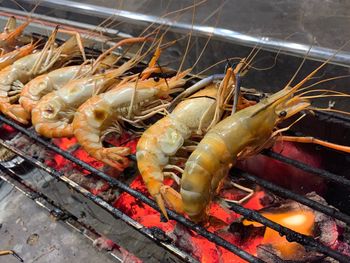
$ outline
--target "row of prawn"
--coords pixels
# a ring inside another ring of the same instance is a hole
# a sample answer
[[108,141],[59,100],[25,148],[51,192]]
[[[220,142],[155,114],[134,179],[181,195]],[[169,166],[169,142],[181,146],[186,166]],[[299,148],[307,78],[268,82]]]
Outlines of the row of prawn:
[[[143,43],[150,40],[146,37],[132,38],[123,40],[101,55],[93,62],[85,61],[82,65],[62,67],[66,62],[79,55],[85,59],[84,49],[76,35],[58,47],[55,45],[56,29],[42,50],[19,58],[0,70],[0,109],[2,113],[24,124],[32,123],[38,133],[49,138],[75,136],[83,148],[92,156],[121,171],[129,165],[130,150],[126,147],[117,147],[105,148],[102,143],[105,135],[112,131],[123,132],[124,123],[145,127],[144,121],[158,113],[166,115],[144,131],[138,143],[136,156],[138,167],[149,192],[159,206],[163,214],[167,217],[166,206],[180,213],[185,213],[196,222],[205,221],[208,217],[208,206],[219,190],[229,170],[234,164],[236,160],[258,152],[269,144],[278,133],[274,131],[277,124],[311,106],[305,90],[301,94],[296,94],[304,83],[315,75],[322,65],[294,87],[288,86],[256,104],[245,100],[241,95],[232,100],[238,81],[237,77],[249,67],[249,60],[243,59],[234,70],[229,68],[224,76],[214,76],[199,82],[174,99],[169,95],[180,91],[190,70],[183,71],[170,78],[150,78],[151,73],[162,71],[155,64],[160,55],[161,38],[156,41],[152,40],[154,45],[143,53],[139,52],[132,58],[118,67],[110,69],[121,58],[109,52],[125,44]],[[126,76],[125,73],[131,69],[149,53],[156,46],[154,55],[147,68],[141,74]],[[171,176],[179,185],[180,192],[163,184],[164,176]],[[184,167],[180,167],[178,160],[184,160],[180,157],[186,157]],[[181,179],[177,176],[182,173]]]
[[[128,38],[120,41],[92,62],[86,61],[81,65],[61,67],[68,61],[79,55],[85,56],[80,38],[75,35],[60,46],[56,47],[55,40],[58,29],[56,28],[42,50],[19,58],[9,65],[0,70],[0,110],[4,114],[23,124],[27,124],[31,121],[37,132],[42,135],[51,138],[76,136],[83,147],[94,157],[120,170],[124,169],[128,164],[128,159],[122,156],[129,154],[128,150],[116,147],[107,149],[102,147],[102,138],[116,122],[119,116],[125,116],[125,121],[133,121],[135,113],[141,113],[146,104],[155,108],[160,111],[164,108],[163,102],[169,94],[185,83],[183,78],[186,72],[169,79],[148,78],[152,72],[157,72],[156,61],[160,54],[160,40],[155,53],[155,58],[151,60],[149,67],[141,75],[141,80],[136,76],[121,76],[140,62],[151,49],[141,54],[141,50],[132,58],[118,67],[111,68],[122,58],[110,52],[121,46],[149,41],[148,37]],[[132,99],[134,103],[133,107],[128,107]],[[136,121],[141,121],[142,117],[136,116]]]

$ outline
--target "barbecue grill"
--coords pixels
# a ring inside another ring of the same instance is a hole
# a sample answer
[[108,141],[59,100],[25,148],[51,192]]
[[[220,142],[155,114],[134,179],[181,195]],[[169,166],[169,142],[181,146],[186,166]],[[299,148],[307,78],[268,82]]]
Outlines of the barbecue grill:
[[[157,226],[146,226],[134,219],[111,201],[126,195],[133,197],[139,206],[145,206],[160,211],[154,201],[133,187],[132,183],[138,174],[134,166],[113,178],[113,171],[98,168],[75,153],[76,147],[64,147],[63,141],[48,140],[37,135],[33,129],[19,125],[10,119],[0,115],[0,122],[2,126],[0,133],[0,145],[7,150],[7,156],[0,161],[0,178],[6,182],[13,185],[41,206],[47,209],[57,220],[61,220],[80,232],[92,240],[102,236],[112,240],[119,248],[110,252],[116,260],[122,262],[127,258],[149,262],[200,262],[201,258],[181,244],[182,236],[171,235]],[[217,51],[228,50],[242,56],[258,43],[262,48],[257,60],[261,59],[261,65],[268,65],[279,54],[275,67],[268,71],[256,72],[245,80],[244,86],[255,87],[265,93],[276,91],[285,84],[278,76],[291,76],[307,52],[308,58],[300,75],[311,70],[322,61],[329,58],[335,51],[331,48],[314,46],[310,49],[308,44],[300,44],[269,38],[254,37],[233,31],[221,31],[219,26],[213,31],[200,24],[193,26],[185,22],[172,22],[168,19],[129,11],[114,11],[109,7],[97,7],[90,4],[68,1],[43,1],[32,16],[33,21],[26,32],[43,35],[57,24],[77,30],[90,41],[95,49],[112,45],[114,40],[109,36],[126,37],[136,35],[146,25],[158,19],[158,23],[173,25],[169,32],[175,36],[182,35],[189,30],[193,30],[196,48],[190,49],[188,65],[192,65],[198,56],[198,49],[203,46],[208,38],[208,34],[212,34],[211,47]],[[248,172],[243,168],[233,168],[230,173],[232,180],[242,179],[258,186],[279,198],[293,200],[335,220],[347,231],[350,224],[349,197],[350,179],[346,172],[350,166],[347,155],[318,147],[312,147],[318,150],[313,152],[327,155],[327,169],[312,167],[298,160],[289,158],[275,151],[265,150],[262,155],[315,175],[325,181],[327,189],[324,195],[327,203],[319,201]],[[230,209],[245,218],[257,222],[278,232],[292,242],[296,242],[304,246],[306,250],[318,255],[312,261],[335,259],[340,262],[350,262],[349,240],[342,240],[343,246],[330,247],[321,240],[296,232],[262,216],[259,212],[247,208],[240,204],[231,204]],[[293,133],[299,135],[308,135],[346,145],[349,138],[350,119],[345,115],[323,112],[309,116],[293,128]],[[228,250],[233,259],[239,258],[249,262],[265,262],[266,259],[259,258],[238,245],[226,240],[223,236],[193,222],[183,216],[167,209],[169,217],[188,232],[206,239],[217,248]],[[343,50],[338,52],[322,72],[322,77],[347,74],[350,61],[349,53]],[[79,181],[73,179],[62,170],[51,167],[43,157],[49,155],[59,158],[82,174]],[[11,3],[4,3],[0,10],[2,24],[12,15],[24,19],[27,14]],[[115,15],[115,21],[128,21],[118,26],[118,30],[110,28],[99,28],[94,26],[111,14]],[[183,44],[179,43],[165,52],[166,60],[175,57],[183,50]],[[219,55],[215,53],[214,57],[206,59],[200,63],[197,72],[219,60]],[[334,81],[329,89],[346,90],[347,79]],[[341,109],[349,110],[346,100],[339,100],[335,102]],[[86,181],[93,180],[94,186],[100,185],[99,191],[88,189]],[[83,35],[91,29],[102,30],[105,36],[98,34]],[[30,1],[18,1],[22,6],[30,10]],[[224,64],[213,68],[212,73],[222,69]],[[55,12],[55,18],[44,15],[49,12]],[[318,105],[325,105],[329,101],[320,101]],[[81,179],[83,174],[87,175],[86,180]],[[135,160],[135,155],[130,155],[131,159]],[[79,13],[79,22],[75,17]]]

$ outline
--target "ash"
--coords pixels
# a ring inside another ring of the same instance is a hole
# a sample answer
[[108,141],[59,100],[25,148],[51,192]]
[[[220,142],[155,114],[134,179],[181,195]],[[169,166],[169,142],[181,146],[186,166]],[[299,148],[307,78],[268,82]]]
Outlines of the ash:
[[42,161],[52,156],[52,153],[51,153],[42,146],[37,143],[26,136],[20,133],[17,134],[17,135],[10,140],[9,139],[9,143],[15,147],[23,151],[32,157]]

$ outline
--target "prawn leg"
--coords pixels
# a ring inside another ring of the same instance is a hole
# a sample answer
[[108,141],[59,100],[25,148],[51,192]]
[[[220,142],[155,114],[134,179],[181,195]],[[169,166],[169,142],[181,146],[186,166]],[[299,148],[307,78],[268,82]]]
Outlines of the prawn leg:
[[151,75],[153,71],[156,71],[156,64],[161,54],[161,50],[160,46],[162,41],[162,38],[161,38],[154,54],[150,61],[146,70],[148,71],[142,73],[141,76],[142,74],[141,80],[146,80]]
[[[165,212],[165,207],[161,207],[162,202],[164,204],[171,209],[177,212],[178,213],[183,213],[184,211],[183,205],[180,193],[171,187],[167,185],[164,185],[160,187],[160,193],[162,201],[158,203],[158,197],[156,196],[155,198],[160,208],[160,209],[164,215],[167,215]],[[169,219],[167,216],[167,219]]]
[[243,186],[241,185],[230,181],[230,185],[231,185],[236,188],[247,193],[247,195],[242,198],[238,200],[233,200],[225,198],[220,198],[223,200],[227,203],[232,203],[241,204],[245,202],[251,198],[254,194],[254,190]]
[[235,85],[234,98],[234,102],[231,114],[232,116],[237,110],[240,94],[241,88],[241,78],[239,73],[238,73],[236,74],[235,75]]
[[127,157],[130,153],[130,149],[126,147],[112,147],[110,148],[102,148],[98,151],[95,152],[92,156],[99,160],[100,160],[113,167],[119,171],[123,171],[125,168],[129,166],[129,160]]
[[[20,104],[10,104],[10,102],[7,106],[9,107],[6,107],[2,108],[2,113],[10,117],[16,121],[21,123],[24,124],[28,124],[31,116]],[[15,97],[19,97],[19,95]]]
[[51,34],[41,53],[40,57],[36,61],[30,71],[30,74],[34,76],[43,74],[44,73],[54,66],[54,64],[60,60],[60,64],[63,64],[67,59],[72,57],[78,53],[78,52],[82,54],[85,61],[86,57],[79,33],[74,33],[74,36],[69,39],[63,44],[59,47],[55,49],[55,42],[56,36],[59,30],[57,26]]
[[163,172],[164,176],[167,177],[171,178],[172,179],[179,185],[180,183],[180,178],[173,172]]

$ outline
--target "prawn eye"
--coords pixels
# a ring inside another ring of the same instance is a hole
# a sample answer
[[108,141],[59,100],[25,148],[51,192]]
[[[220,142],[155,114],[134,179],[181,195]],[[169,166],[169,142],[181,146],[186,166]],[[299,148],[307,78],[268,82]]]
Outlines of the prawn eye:
[[282,111],[279,113],[279,117],[284,118],[282,117],[286,117],[287,113],[286,111]]
[[159,82],[159,80],[160,80],[158,76],[156,76],[153,78],[155,82]]

